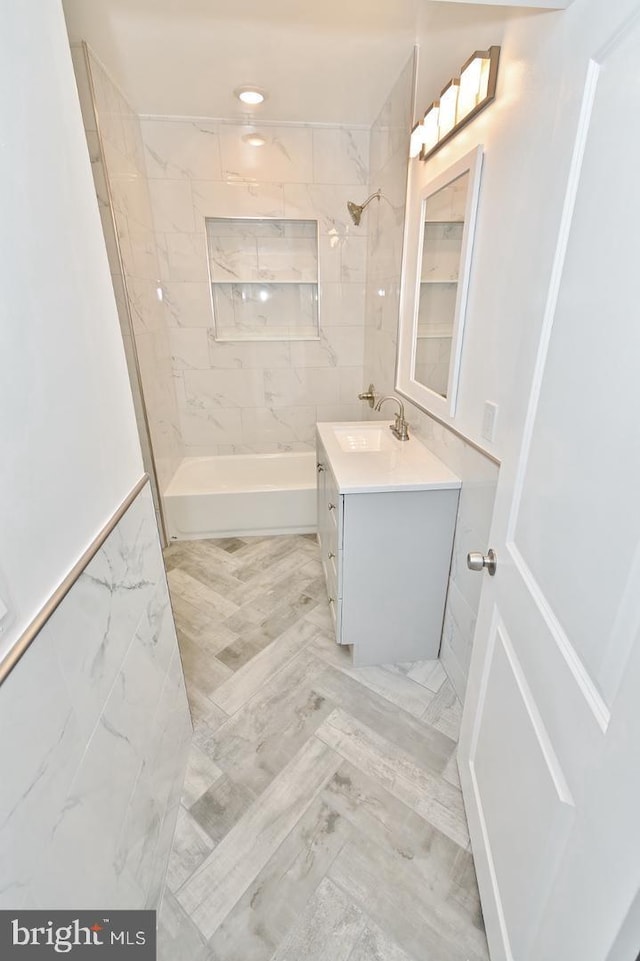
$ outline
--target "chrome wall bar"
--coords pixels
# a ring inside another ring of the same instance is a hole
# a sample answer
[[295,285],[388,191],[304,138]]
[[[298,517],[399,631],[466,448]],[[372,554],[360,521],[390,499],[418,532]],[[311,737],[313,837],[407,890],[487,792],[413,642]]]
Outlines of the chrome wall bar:
[[149,475],[145,473],[128,495],[56,589],[49,599],[0,662],[0,684],[3,683],[66,596],[85,569],[117,526],[121,519],[149,481]]

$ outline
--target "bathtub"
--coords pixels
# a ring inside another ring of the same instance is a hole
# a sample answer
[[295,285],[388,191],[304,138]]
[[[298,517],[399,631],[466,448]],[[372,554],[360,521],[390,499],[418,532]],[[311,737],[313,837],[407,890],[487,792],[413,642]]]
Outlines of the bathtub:
[[165,514],[169,537],[173,540],[223,537],[229,536],[306,533],[317,531],[315,452],[304,452],[250,455],[228,455],[184,458],[164,492]]

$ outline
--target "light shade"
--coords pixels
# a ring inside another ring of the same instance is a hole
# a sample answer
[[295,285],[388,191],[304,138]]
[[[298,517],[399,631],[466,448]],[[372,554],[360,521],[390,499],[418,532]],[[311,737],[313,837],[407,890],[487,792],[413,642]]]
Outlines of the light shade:
[[266,98],[266,94],[262,91],[255,87],[241,87],[234,91],[236,97],[244,104],[254,106],[263,102]]
[[439,106],[438,102],[434,102],[424,115],[423,122],[423,130],[424,128],[423,141],[424,151],[427,152],[437,144],[439,135]]
[[439,140],[451,131],[456,122],[456,115],[459,84],[457,80],[452,80],[444,89],[441,95],[439,105]]

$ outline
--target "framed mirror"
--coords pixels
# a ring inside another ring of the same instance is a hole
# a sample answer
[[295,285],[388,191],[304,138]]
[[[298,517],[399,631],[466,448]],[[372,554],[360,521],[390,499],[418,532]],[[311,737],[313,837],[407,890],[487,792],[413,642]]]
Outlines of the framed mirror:
[[455,413],[463,343],[464,324],[483,151],[480,145],[433,179],[426,181],[425,164],[412,167],[407,197],[396,371],[396,390],[427,412],[453,417]]

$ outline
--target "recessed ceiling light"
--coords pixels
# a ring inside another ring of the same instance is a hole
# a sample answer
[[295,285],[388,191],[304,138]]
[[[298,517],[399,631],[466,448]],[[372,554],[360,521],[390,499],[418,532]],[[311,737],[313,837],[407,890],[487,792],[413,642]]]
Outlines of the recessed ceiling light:
[[254,106],[263,102],[266,98],[266,94],[255,87],[241,87],[235,91],[235,95],[239,100],[245,104]]
[[243,135],[241,139],[245,143],[254,147],[260,147],[266,144],[266,138],[262,135],[256,132],[257,133],[250,133]]

